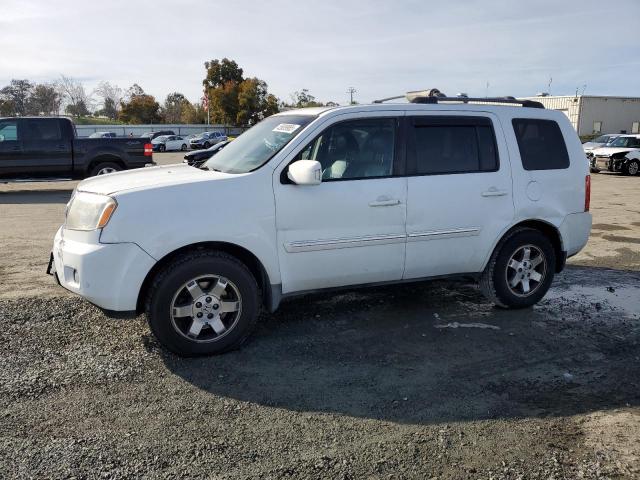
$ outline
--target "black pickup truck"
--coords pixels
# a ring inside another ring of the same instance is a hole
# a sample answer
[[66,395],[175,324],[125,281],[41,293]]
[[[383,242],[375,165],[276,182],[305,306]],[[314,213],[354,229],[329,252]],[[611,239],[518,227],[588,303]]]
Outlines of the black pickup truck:
[[20,117],[18,118],[0,118],[0,178],[19,178],[60,177],[82,178],[127,169],[143,167],[152,162],[152,145],[148,140],[140,138],[77,138],[75,126],[69,119],[58,117]]

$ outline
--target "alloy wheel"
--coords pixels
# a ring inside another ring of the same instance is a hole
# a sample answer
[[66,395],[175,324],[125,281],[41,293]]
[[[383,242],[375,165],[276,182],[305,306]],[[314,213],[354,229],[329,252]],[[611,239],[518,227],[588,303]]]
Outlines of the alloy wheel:
[[192,279],[181,286],[173,297],[171,305],[171,319],[174,329],[182,336],[192,341],[203,343],[217,341],[233,330],[239,319],[242,311],[242,300],[239,290],[236,285],[224,277],[213,274],[209,274]]
[[534,245],[529,244],[518,248],[508,261],[505,273],[508,287],[513,294],[522,297],[527,297],[536,292],[545,279],[547,271],[547,263],[543,251]]

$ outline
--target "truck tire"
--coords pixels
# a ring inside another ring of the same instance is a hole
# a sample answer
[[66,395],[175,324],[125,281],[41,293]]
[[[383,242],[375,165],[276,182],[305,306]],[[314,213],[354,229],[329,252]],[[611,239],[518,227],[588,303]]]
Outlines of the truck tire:
[[181,254],[165,266],[155,277],[148,292],[145,310],[150,329],[162,345],[175,354],[186,357],[219,354],[238,348],[246,341],[255,327],[261,308],[259,289],[255,278],[246,266],[236,258],[223,252],[201,250]]
[[543,298],[552,283],[555,270],[556,260],[554,249],[549,239],[541,231],[530,228],[518,228],[506,236],[497,246],[480,280],[480,288],[484,295],[498,307],[516,309],[530,307]]
[[117,172],[122,170],[122,168],[119,164],[112,162],[99,162],[90,170],[89,176],[94,176]]

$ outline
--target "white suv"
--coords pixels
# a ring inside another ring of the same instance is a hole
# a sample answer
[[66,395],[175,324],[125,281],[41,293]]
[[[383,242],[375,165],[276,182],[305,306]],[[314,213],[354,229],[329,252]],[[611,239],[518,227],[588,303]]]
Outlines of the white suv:
[[62,286],[115,315],[145,312],[152,331],[166,348],[181,355],[213,354],[236,348],[248,337],[262,308],[274,312],[283,297],[322,289],[413,281],[456,275],[474,276],[489,299],[504,309],[528,307],[539,301],[549,288],[555,273],[561,271],[568,256],[575,255],[587,242],[591,226],[589,210],[590,177],[580,141],[565,115],[532,102],[500,99],[499,103],[520,103],[525,106],[474,104],[473,100],[411,96],[415,103],[381,104],[293,110],[271,116],[247,131],[198,169],[182,164],[115,173],[80,182],[67,208],[65,223],[56,233],[50,265]]

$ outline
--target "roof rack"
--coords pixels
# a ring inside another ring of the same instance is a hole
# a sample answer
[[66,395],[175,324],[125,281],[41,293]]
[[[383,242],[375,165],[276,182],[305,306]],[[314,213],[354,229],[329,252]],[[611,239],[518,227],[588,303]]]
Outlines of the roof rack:
[[498,97],[489,97],[485,98],[477,97],[469,97],[464,94],[461,94],[455,97],[448,97],[437,89],[427,89],[429,90],[415,91],[408,92],[404,95],[385,98],[373,101],[373,103],[382,103],[388,101],[406,98],[409,103],[424,104],[437,104],[441,102],[484,103],[490,103],[513,104],[519,105],[523,107],[545,109],[544,105],[540,102],[529,100],[519,100],[512,96]]

